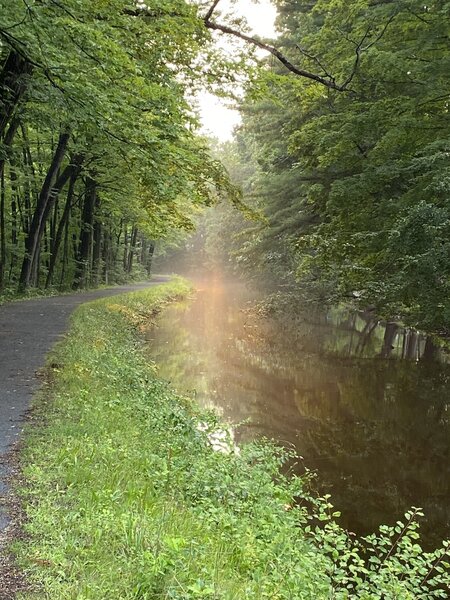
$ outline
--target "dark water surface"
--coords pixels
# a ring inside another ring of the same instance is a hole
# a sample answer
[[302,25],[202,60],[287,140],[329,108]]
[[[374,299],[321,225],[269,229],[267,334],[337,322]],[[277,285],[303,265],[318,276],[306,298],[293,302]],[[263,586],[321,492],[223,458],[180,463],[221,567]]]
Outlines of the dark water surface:
[[324,315],[300,319],[290,330],[263,319],[254,319],[246,310],[250,296],[241,286],[220,284],[199,287],[195,301],[176,304],[165,311],[150,334],[149,354],[159,367],[159,374],[182,392],[194,393],[202,406],[215,408],[227,422],[243,423],[238,429],[238,441],[263,436],[294,445],[305,462],[297,467],[300,474],[305,466],[318,472],[318,488],[321,493],[330,493],[336,509],[342,511],[341,524],[358,534],[370,533],[382,523],[393,524],[411,506],[423,507],[427,516],[422,528],[425,546],[434,545],[450,534],[450,366],[422,358],[425,341],[418,339],[413,344],[413,359],[403,360],[408,342],[401,333],[386,336],[386,326],[373,327],[366,318],[337,311]]

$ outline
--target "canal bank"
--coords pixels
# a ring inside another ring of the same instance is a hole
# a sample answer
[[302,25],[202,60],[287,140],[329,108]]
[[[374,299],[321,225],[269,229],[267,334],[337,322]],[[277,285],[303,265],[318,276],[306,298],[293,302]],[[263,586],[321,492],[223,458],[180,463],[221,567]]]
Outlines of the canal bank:
[[154,367],[146,358],[142,335],[157,311],[188,289],[182,282],[86,305],[76,311],[68,338],[52,354],[53,378],[51,389],[37,404],[46,420],[28,431],[22,466],[27,485],[20,490],[27,516],[27,537],[16,550],[18,561],[35,589],[23,598],[107,600],[115,598],[126,600],[163,598],[223,600],[366,598],[381,594],[388,598],[444,597],[448,576],[443,570],[446,549],[424,554],[417,543],[417,513],[408,514],[401,530],[387,528],[362,545],[334,523],[335,512],[328,499],[312,499],[302,479],[284,476],[280,468],[293,454],[269,444],[242,444],[239,451],[215,451],[211,441],[214,431],[224,431],[219,418],[173,390],[155,375]]

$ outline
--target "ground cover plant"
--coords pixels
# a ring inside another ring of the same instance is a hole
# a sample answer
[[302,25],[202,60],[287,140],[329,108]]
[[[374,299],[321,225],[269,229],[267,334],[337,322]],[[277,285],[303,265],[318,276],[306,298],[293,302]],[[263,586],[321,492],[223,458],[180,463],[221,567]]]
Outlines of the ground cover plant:
[[178,279],[166,285],[83,305],[74,314],[69,334],[48,359],[52,377],[42,392],[36,411],[46,417],[28,431],[22,461],[26,484],[20,491],[28,517],[28,538],[15,547],[18,560],[34,587],[21,598],[66,600],[159,599],[276,599],[367,598],[402,599],[447,597],[446,586],[449,582],[447,546],[426,554],[419,546],[417,518],[421,511],[412,510],[403,521],[362,541],[355,541],[334,522],[336,517],[329,499],[311,499],[305,481],[283,475],[280,468],[290,453],[263,441],[237,449],[215,415],[202,413],[191,400],[178,396],[146,360],[142,334],[150,319],[169,301],[189,293],[189,286]]

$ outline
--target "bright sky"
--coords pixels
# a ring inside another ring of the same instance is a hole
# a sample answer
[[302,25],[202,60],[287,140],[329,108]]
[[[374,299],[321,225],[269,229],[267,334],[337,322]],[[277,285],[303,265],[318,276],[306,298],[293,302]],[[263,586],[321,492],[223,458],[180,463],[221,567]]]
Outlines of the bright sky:
[[[223,141],[231,139],[233,128],[240,123],[240,116],[238,112],[228,106],[230,102],[205,92],[198,96],[203,132],[209,133]],[[237,0],[233,4],[232,0],[223,0],[219,5],[224,13],[231,9],[236,15],[245,17],[254,34],[264,37],[276,37],[274,23],[276,15],[276,10],[269,0]],[[222,33],[221,38],[226,41],[226,35]]]

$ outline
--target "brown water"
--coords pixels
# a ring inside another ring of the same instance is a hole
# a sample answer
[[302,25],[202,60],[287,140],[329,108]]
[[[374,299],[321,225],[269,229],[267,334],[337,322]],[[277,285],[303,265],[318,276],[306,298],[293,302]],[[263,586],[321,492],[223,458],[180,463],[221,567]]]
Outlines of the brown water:
[[[450,366],[427,360],[402,360],[394,357],[404,355],[405,343],[402,334],[391,340],[387,353],[385,327],[369,327],[363,318],[345,314],[341,311],[298,320],[289,330],[265,319],[255,319],[245,311],[250,295],[242,286],[216,284],[199,288],[195,301],[176,304],[165,311],[150,335],[149,354],[159,367],[159,373],[180,391],[194,394],[202,405],[216,409],[226,421],[241,424],[236,430],[241,441],[265,435],[282,443],[293,444],[305,461],[297,467],[299,474],[307,467],[318,472],[317,485],[320,493],[330,493],[334,504],[342,513],[341,524],[360,535],[373,531],[382,523],[394,523],[411,506],[424,507],[427,516],[422,528],[425,545],[433,545],[450,534],[450,421]],[[415,359],[423,353],[423,344],[419,338]]]

